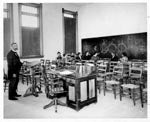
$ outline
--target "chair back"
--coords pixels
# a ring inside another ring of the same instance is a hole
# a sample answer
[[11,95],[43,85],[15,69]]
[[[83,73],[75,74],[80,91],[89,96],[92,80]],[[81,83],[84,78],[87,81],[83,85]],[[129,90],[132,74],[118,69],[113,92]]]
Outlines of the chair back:
[[143,70],[146,71],[147,71],[147,62],[144,62],[143,65]]
[[45,64],[45,68],[46,70],[50,70],[50,60],[46,60]]
[[132,67],[142,68],[144,64],[141,60],[140,62],[132,62]]
[[136,84],[140,84],[142,75],[142,68],[132,67],[131,66],[129,75],[131,80],[129,81],[132,83]]
[[23,62],[20,72],[25,73],[30,72],[30,70],[28,66],[27,65],[27,61],[23,61]]
[[113,72],[114,70],[114,66],[117,66],[118,64],[118,62],[116,61],[110,61],[109,66],[109,72]]
[[97,63],[97,65],[103,64],[105,62],[102,60],[98,60]]
[[123,66],[114,66],[113,71],[114,75],[124,76],[123,75]]
[[126,62],[122,64],[123,66],[123,76],[129,76],[129,72],[130,70],[131,64],[127,62]]
[[107,65],[101,64],[97,66],[98,73],[100,73],[105,74],[107,69]]
[[44,66],[45,62],[45,60],[44,59],[40,59],[41,66]]
[[142,68],[132,67],[130,69],[130,76],[140,76],[141,78],[142,74]]

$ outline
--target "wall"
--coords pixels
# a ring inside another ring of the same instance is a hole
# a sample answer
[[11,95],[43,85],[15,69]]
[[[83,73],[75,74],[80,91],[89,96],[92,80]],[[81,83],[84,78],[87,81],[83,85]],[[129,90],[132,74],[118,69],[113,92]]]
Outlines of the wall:
[[79,36],[79,51],[81,51],[81,39],[84,38],[98,37],[105,36],[117,35],[124,34],[136,33],[143,32],[147,32],[147,12],[146,3],[97,3],[99,4],[94,3],[93,4],[89,4],[80,8],[78,13],[79,15],[78,20],[79,26],[78,24]]
[[44,57],[46,58],[55,59],[56,57],[57,51],[59,51],[63,53],[64,42],[63,31],[63,23],[62,12],[62,8],[73,11],[77,11],[78,9],[78,7],[72,4],[62,4],[53,3],[49,4],[43,4],[43,32],[44,48]]

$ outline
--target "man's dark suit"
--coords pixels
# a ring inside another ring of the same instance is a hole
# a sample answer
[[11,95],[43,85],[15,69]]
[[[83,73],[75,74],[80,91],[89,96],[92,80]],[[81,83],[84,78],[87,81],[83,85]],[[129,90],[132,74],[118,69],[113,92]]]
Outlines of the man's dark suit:
[[[19,73],[22,63],[21,64],[20,59],[17,53],[11,50],[7,55],[8,70],[8,79],[10,80],[9,87],[9,93],[8,97],[11,98],[15,97],[16,93],[17,94],[16,92],[19,80]],[[17,77],[13,77],[13,74],[17,75],[15,76]]]
[[118,58],[115,54],[115,56],[111,58],[111,61],[118,61]]

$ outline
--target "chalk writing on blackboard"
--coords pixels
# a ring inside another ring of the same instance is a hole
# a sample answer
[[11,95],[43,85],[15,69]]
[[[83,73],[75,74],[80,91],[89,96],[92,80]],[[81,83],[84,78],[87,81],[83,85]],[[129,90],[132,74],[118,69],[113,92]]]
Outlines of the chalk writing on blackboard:
[[119,56],[121,56],[122,52],[126,52],[129,58],[132,59],[147,59],[147,34],[146,32],[144,33],[138,33],[132,34],[118,35],[114,36],[100,37],[84,39],[82,39],[82,51],[83,53],[88,50],[88,51],[93,52],[91,51],[95,49],[93,49],[95,45],[99,50],[102,55],[107,58],[108,55],[106,54],[113,52],[114,52]]

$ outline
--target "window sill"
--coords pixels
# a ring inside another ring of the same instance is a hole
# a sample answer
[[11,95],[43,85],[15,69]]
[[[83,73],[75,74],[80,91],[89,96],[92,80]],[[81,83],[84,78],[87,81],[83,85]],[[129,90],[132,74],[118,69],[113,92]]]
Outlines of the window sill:
[[24,59],[37,58],[43,58],[45,56],[41,55],[43,56],[35,55],[31,55],[33,56],[21,56],[20,59]]

